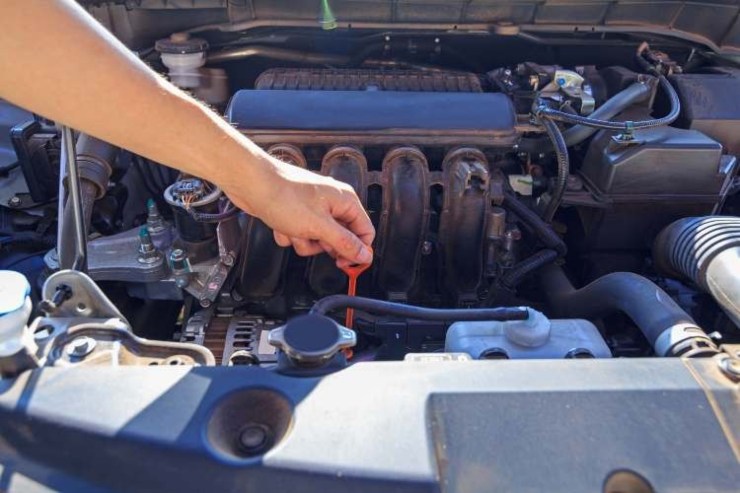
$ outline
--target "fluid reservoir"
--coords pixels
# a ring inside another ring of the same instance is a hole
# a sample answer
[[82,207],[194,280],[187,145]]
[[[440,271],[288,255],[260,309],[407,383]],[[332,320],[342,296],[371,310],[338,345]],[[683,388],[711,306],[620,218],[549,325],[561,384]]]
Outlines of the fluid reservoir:
[[453,323],[448,330],[445,343],[445,353],[466,353],[475,359],[551,359],[574,358],[610,358],[611,353],[598,330],[590,321],[578,319],[549,319],[536,310],[528,309],[528,316],[526,320],[505,321],[478,321]]
[[3,375],[12,374],[20,367],[24,367],[27,360],[33,357],[37,348],[32,335],[26,325],[32,309],[30,297],[30,286],[26,278],[18,272],[3,270],[0,274],[0,371]]

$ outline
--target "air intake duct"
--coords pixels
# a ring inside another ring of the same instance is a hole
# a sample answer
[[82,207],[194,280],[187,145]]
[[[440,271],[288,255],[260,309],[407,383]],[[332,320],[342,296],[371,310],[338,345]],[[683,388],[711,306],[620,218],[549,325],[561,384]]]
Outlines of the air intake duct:
[[653,249],[653,256],[659,271],[668,276],[690,280],[703,290],[710,293],[732,321],[740,328],[740,217],[718,216],[706,216],[680,219],[666,227],[656,239]]

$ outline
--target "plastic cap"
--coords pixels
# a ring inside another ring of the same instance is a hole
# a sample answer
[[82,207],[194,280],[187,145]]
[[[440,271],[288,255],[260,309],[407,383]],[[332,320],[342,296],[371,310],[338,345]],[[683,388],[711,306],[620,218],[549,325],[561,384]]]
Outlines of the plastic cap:
[[0,270],[0,316],[2,316],[20,309],[24,304],[26,299],[30,293],[30,285],[25,276],[18,272],[5,270]]

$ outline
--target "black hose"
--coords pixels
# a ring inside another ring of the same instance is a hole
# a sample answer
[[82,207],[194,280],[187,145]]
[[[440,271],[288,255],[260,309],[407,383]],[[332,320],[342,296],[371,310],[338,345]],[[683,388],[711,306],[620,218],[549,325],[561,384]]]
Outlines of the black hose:
[[324,315],[334,310],[347,308],[351,308],[371,313],[421,320],[450,321],[496,321],[527,320],[529,311],[524,307],[502,308],[456,309],[446,309],[426,308],[367,298],[343,295],[333,295],[321,299],[314,304],[309,313]]
[[238,215],[240,211],[237,207],[233,207],[222,212],[216,213],[201,213],[191,209],[189,212],[191,216],[196,222],[207,223],[218,223],[234,217]]
[[624,272],[608,274],[577,290],[573,286],[561,268],[554,265],[543,267],[541,280],[550,305],[555,314],[560,316],[591,319],[600,317],[616,312],[621,312],[628,316],[640,329],[657,354],[661,356],[675,355],[692,356],[716,354],[716,348],[712,342],[691,317],[682,309],[661,289],[649,280],[636,274]]
[[502,206],[517,216],[542,242],[548,249],[555,250],[560,256],[564,256],[567,252],[567,246],[557,233],[553,230],[551,226],[519,200],[517,199],[515,194],[511,192],[505,192]]
[[552,262],[558,258],[558,254],[555,250],[549,249],[544,249],[537,252],[531,256],[513,266],[501,279],[501,284],[508,289],[512,289],[522,282],[524,279],[535,271]]
[[638,121],[632,121],[618,122],[576,115],[554,109],[549,107],[544,104],[540,104],[535,110],[535,114],[541,118],[545,117],[550,119],[567,123],[583,125],[600,129],[622,131],[630,133],[634,130],[640,129],[651,128],[667,125],[673,122],[678,118],[680,111],[680,101],[678,95],[664,75],[658,75],[658,79],[661,86],[666,92],[670,100],[671,109],[667,116],[657,119]]
[[556,182],[546,209],[543,214],[543,219],[547,222],[551,222],[562,201],[565,191],[570,168],[570,164],[567,146],[562,134],[556,123],[547,118],[541,118],[541,121],[552,143],[555,150],[557,161],[557,169]]
[[[648,98],[651,93],[651,85],[641,82],[636,82],[615,95],[605,102],[591,114],[591,118],[608,120],[623,112],[627,108]],[[579,144],[595,133],[599,129],[583,125],[576,125],[562,132],[567,147]],[[547,137],[523,139],[519,142],[519,150],[530,153],[541,153],[553,151],[552,140]]]

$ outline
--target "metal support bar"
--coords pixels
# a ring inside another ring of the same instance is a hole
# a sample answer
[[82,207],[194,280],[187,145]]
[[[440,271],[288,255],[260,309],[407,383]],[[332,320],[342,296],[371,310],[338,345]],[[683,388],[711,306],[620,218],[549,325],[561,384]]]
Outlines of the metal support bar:
[[[85,271],[87,267],[87,237],[82,207],[81,188],[74,138],[72,129],[62,125],[62,151],[63,157],[66,162],[67,174],[67,188],[69,192],[67,203],[71,206],[73,211],[75,242],[75,252],[73,265],[60,265],[65,257],[59,251],[60,269],[69,269],[81,271]],[[63,245],[63,240],[60,240],[59,245]],[[59,212],[63,216],[63,210]]]

